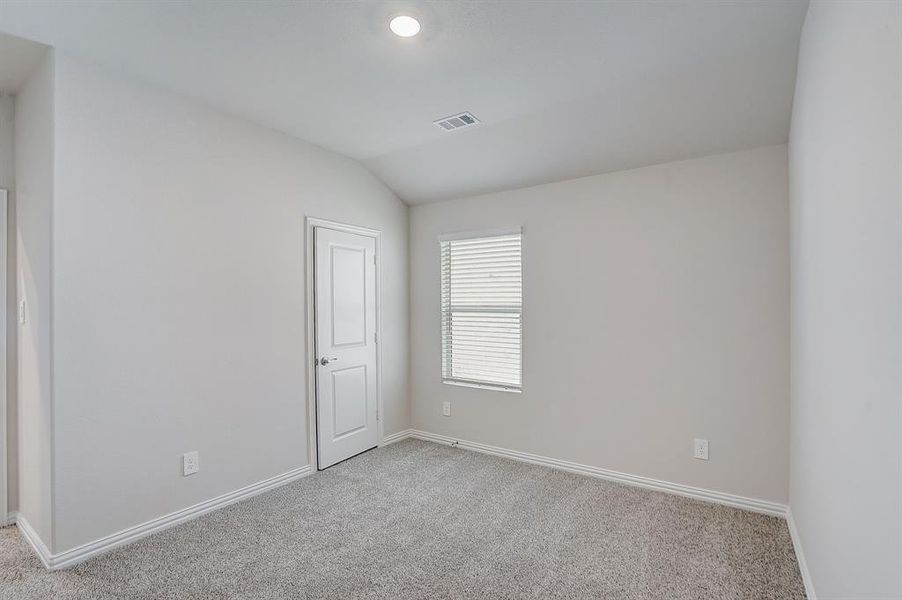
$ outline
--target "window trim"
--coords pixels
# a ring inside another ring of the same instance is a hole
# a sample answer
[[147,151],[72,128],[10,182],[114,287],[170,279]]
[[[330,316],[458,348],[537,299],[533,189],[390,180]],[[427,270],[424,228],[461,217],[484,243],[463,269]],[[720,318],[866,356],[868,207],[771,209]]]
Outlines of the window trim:
[[[500,228],[470,231],[456,232],[442,234],[437,237],[437,242],[456,241],[510,235],[521,235],[521,246],[522,244],[523,227],[512,227],[510,228]],[[522,259],[521,261],[521,271],[522,269]]]
[[523,392],[525,382],[524,361],[524,339],[525,335],[524,310],[524,295],[521,287],[520,310],[520,386],[516,387],[502,384],[458,378],[446,378],[444,370],[445,334],[443,327],[443,313],[441,279],[443,274],[441,265],[442,243],[446,242],[512,235],[520,235],[520,268],[521,286],[524,279],[524,248],[525,244],[522,226],[518,227],[497,228],[446,233],[437,236],[439,255],[439,277],[440,281],[439,294],[439,325],[440,329],[439,344],[441,365],[440,371],[440,380],[444,384],[468,388],[519,394]]

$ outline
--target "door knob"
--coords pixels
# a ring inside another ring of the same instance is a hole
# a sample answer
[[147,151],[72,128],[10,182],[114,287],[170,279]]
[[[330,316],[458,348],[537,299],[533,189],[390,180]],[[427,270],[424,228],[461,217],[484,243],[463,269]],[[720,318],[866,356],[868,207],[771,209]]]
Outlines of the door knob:
[[323,367],[327,365],[331,362],[337,361],[339,357],[333,357],[329,358],[325,357],[320,358],[320,363]]

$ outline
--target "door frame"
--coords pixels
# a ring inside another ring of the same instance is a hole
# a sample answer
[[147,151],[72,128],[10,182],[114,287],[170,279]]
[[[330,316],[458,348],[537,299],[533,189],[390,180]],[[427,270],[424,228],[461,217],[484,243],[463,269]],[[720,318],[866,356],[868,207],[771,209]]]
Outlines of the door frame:
[[305,329],[306,345],[305,355],[307,386],[307,424],[309,465],[318,470],[317,426],[316,367],[315,283],[315,265],[314,261],[315,243],[314,230],[319,227],[374,238],[376,258],[375,262],[376,300],[376,393],[378,445],[382,447],[384,440],[384,416],[382,386],[382,349],[383,343],[382,312],[382,260],[381,231],[374,229],[314,217],[305,216],[305,273],[306,325]]
[[[0,431],[0,526],[7,524],[12,520],[9,512],[8,497],[10,487],[8,479],[9,475],[8,465],[9,457],[8,420],[7,405],[7,386],[9,379],[9,371],[7,347],[9,336],[7,325],[9,321],[8,290],[8,246],[10,237],[8,211],[8,190],[0,188],[0,316],[0,376]],[[18,323],[18,315],[15,322]]]

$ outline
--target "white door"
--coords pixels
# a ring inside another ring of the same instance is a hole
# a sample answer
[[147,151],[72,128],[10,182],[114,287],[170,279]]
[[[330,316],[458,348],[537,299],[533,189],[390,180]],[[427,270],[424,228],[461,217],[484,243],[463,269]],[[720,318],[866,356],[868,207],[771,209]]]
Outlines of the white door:
[[325,468],[378,445],[377,403],[376,292],[375,238],[316,226],[314,230],[315,246],[315,325],[318,468]]

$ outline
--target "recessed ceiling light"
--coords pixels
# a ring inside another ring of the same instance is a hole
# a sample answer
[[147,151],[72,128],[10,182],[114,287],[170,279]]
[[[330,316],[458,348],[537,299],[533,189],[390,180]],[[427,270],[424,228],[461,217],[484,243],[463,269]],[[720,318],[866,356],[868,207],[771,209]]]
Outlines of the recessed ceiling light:
[[390,28],[392,32],[401,37],[412,37],[418,34],[420,30],[420,23],[413,17],[404,15],[393,18],[390,22]]

